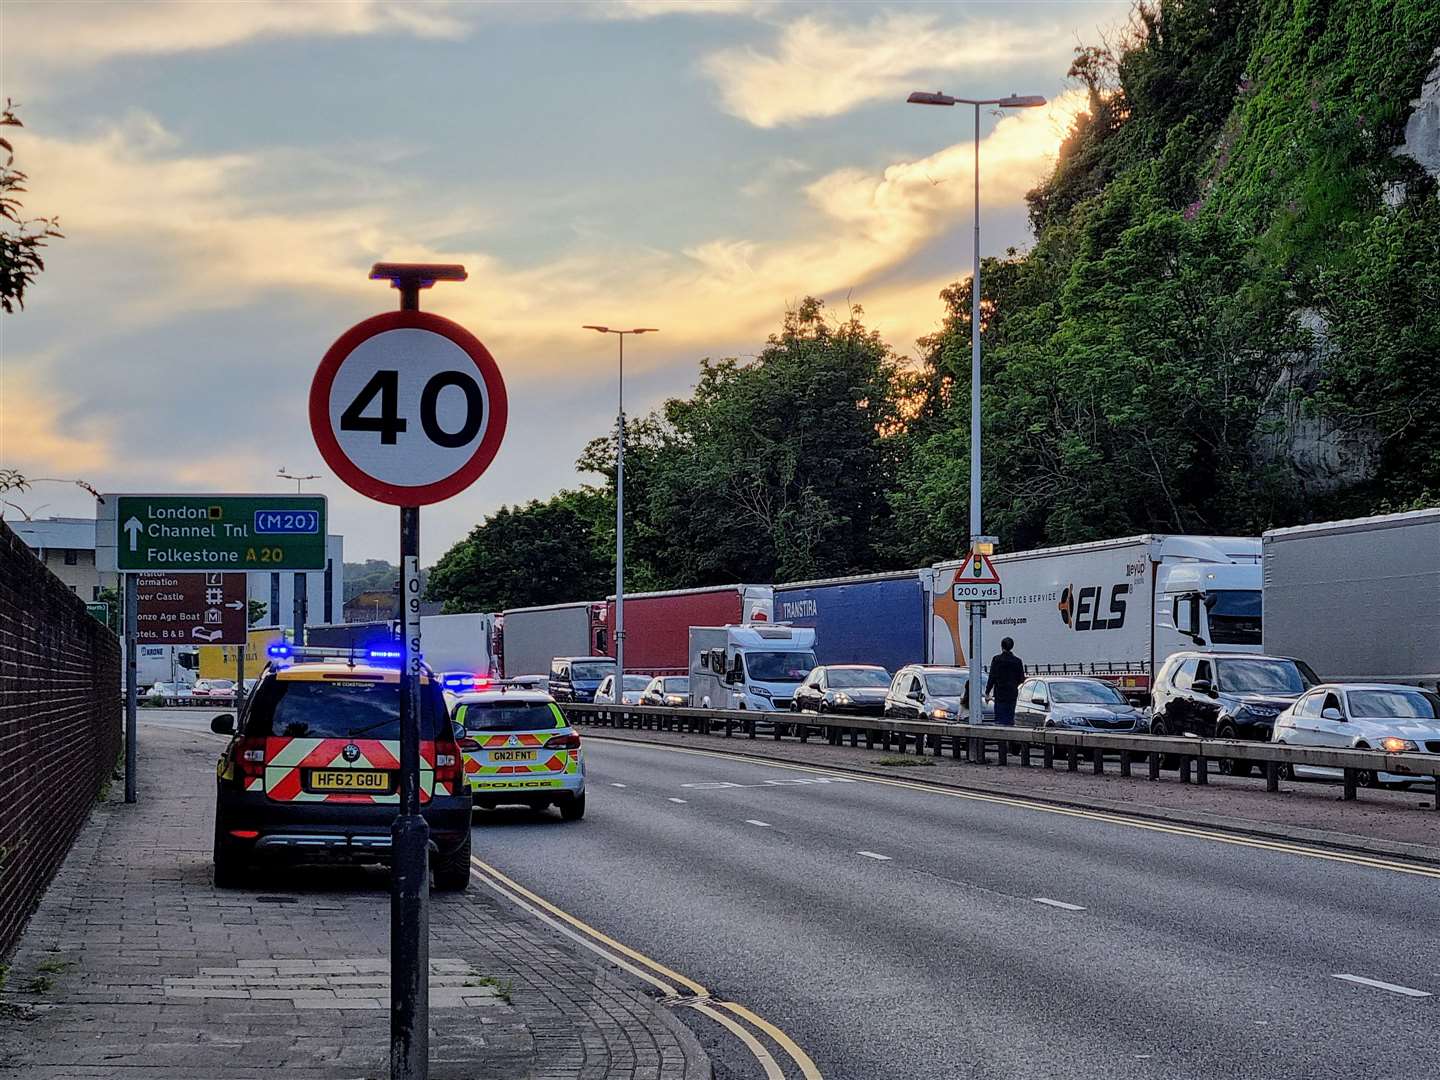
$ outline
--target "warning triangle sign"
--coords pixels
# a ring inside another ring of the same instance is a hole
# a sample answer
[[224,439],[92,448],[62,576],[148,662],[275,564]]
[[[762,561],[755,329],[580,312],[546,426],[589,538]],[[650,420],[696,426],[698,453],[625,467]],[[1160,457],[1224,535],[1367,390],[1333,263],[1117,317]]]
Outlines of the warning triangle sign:
[[1000,578],[989,556],[983,553],[972,551],[968,557],[967,562],[956,575],[956,583],[963,582],[967,584],[1000,584]]

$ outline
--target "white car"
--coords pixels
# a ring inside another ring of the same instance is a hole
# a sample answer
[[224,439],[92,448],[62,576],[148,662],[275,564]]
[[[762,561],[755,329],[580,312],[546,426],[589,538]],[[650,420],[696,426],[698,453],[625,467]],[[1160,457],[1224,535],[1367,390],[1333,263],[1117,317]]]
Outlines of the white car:
[[[1332,683],[1314,687],[1276,717],[1271,741],[1291,745],[1365,749],[1440,754],[1440,695],[1413,687],[1388,684],[1360,684]],[[1359,780],[1363,786],[1425,782],[1428,778],[1362,769]],[[1308,766],[1294,766],[1296,776],[1341,776],[1340,770]]]
[[688,676],[656,676],[643,687],[639,704],[664,707],[684,707],[690,705],[690,681]]
[[[639,706],[644,692],[653,677],[645,674],[625,674],[619,704]],[[597,689],[594,698],[595,704],[617,704],[615,693],[615,675],[611,674],[606,676]]]
[[192,695],[191,689],[188,685],[178,682],[157,682],[143,695],[153,700],[176,699],[189,699]]

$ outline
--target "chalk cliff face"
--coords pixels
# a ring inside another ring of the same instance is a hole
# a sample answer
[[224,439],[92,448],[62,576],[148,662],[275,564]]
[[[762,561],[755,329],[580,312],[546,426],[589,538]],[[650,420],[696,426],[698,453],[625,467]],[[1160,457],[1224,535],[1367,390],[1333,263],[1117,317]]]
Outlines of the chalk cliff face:
[[1434,63],[1417,99],[1410,104],[1413,110],[1408,120],[1405,131],[1405,142],[1399,151],[1416,160],[1432,177],[1440,178],[1440,49],[1436,49]]

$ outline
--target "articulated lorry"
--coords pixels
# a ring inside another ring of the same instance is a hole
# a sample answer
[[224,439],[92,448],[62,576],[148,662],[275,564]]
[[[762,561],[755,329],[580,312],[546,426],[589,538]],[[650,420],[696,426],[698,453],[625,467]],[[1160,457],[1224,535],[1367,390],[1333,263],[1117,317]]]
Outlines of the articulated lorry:
[[896,572],[790,583],[774,586],[774,622],[813,629],[816,633],[815,650],[819,664],[878,664],[893,673],[905,665],[929,660],[931,570]]
[[504,676],[511,678],[526,675],[548,675],[553,657],[597,655],[605,655],[604,603],[583,601],[578,602],[505,610],[501,616],[499,640],[501,664]]
[[1267,531],[1263,537],[1264,651],[1306,661],[1324,680],[1401,682],[1433,687],[1440,682],[1440,507],[1419,511]]
[[[655,675],[684,675],[690,660],[687,649],[690,627],[764,622],[772,620],[772,586],[736,584],[723,586],[625,595],[624,607],[625,665],[627,671]],[[612,629],[615,624],[615,596],[610,596],[602,613],[603,625]],[[615,657],[613,634],[603,633],[601,653]]]
[[690,627],[688,634],[690,700],[693,707],[766,711],[790,711],[795,690],[815,666],[815,629],[783,626],[762,622],[743,625]]
[[421,651],[425,663],[435,672],[465,672],[480,678],[489,678],[499,674],[493,655],[495,616],[484,613],[423,616],[420,620]]
[[[992,557],[1003,586],[1003,600],[988,603],[982,629],[982,667],[1000,648],[1000,640],[1009,635],[1031,673],[1084,673],[1108,680],[1135,699],[1147,694],[1155,671],[1171,653],[1191,647],[1257,653],[1262,647],[1260,539],[1243,537],[1148,535],[998,555]],[[952,586],[964,560],[936,565],[931,593],[930,659],[933,663],[967,665],[968,607],[953,600]]]

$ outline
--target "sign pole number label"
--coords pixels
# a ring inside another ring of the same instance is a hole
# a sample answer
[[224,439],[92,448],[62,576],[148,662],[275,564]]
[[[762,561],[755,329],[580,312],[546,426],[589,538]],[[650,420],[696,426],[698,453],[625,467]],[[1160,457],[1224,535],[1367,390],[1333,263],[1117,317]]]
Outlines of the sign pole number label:
[[310,417],[319,448],[328,465],[351,487],[374,499],[402,506],[428,505],[460,493],[482,473],[497,453],[507,420],[508,404],[499,370],[485,346],[461,326],[430,312],[396,311],[368,318],[342,335],[325,355],[310,389]]

